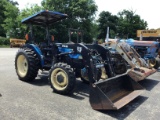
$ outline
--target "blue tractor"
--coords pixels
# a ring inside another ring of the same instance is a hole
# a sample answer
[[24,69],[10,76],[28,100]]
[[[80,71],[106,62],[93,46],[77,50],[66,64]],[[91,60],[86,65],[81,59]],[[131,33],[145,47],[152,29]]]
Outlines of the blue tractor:
[[[54,92],[67,95],[72,93],[74,89],[76,82],[76,78],[81,77],[85,77],[89,80],[90,86],[90,98],[89,96],[90,103],[93,109],[101,110],[103,109],[107,110],[112,109],[116,110],[119,109],[142,93],[144,89],[140,84],[135,81],[129,76],[127,74],[123,74],[118,76],[111,76],[111,78],[104,80],[100,80],[101,76],[101,68],[105,66],[106,70],[108,74],[112,74],[112,67],[110,64],[110,57],[106,53],[102,53],[102,51],[107,50],[103,47],[97,46],[95,45],[96,50],[88,47],[81,43],[75,43],[71,42],[65,43],[59,43],[54,41],[54,37],[50,34],[49,28],[52,24],[67,18],[68,16],[59,12],[49,11],[44,10],[37,13],[22,20],[22,23],[28,25],[29,34],[26,35],[27,43],[19,49],[16,55],[15,60],[15,66],[16,72],[20,80],[25,81],[31,81],[35,79],[38,73],[38,69],[45,70],[49,70],[48,79],[52,88]],[[43,26],[45,29],[45,40],[39,44],[35,43],[36,37],[34,39],[33,28],[37,26]],[[99,52],[101,51],[101,54],[97,53]],[[104,57],[105,61],[102,58]]]
[[160,65],[160,59],[158,54],[159,46],[159,42],[153,41],[141,41],[130,39],[126,39],[128,40],[124,40],[124,41],[134,48],[141,57],[147,62],[149,66],[147,67],[152,68],[158,69]]

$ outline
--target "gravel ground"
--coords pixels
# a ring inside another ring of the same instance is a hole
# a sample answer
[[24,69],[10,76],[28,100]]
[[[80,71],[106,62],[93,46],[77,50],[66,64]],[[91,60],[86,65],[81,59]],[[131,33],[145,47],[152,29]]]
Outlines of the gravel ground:
[[42,73],[40,71],[38,76],[33,82],[29,83],[18,80],[18,78],[15,72],[14,63],[15,55],[18,49],[16,48],[0,48],[0,94],[3,96],[0,96],[0,120],[52,120],[50,119],[57,120],[113,120],[117,119],[136,120],[134,119],[141,120],[153,120],[159,119],[160,115],[159,113],[160,109],[160,85],[159,80],[160,82],[160,76],[159,71],[149,77],[145,80],[139,83],[146,89],[143,94],[138,97],[122,108],[117,111],[97,111],[92,109],[89,103],[89,89],[88,85],[84,84],[79,80],[77,80],[76,85],[74,92],[72,96],[65,96],[54,93],[53,92],[48,82],[47,77],[48,72],[46,71]]

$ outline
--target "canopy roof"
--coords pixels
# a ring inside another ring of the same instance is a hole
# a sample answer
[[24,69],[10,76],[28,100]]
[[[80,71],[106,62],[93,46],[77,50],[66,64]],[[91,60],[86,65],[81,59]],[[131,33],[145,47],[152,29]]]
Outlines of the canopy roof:
[[68,16],[69,15],[65,14],[59,12],[53,11],[43,10],[37,13],[22,20],[21,22],[25,24],[33,24],[40,25],[44,24],[48,25],[54,23],[63,19],[67,18]]

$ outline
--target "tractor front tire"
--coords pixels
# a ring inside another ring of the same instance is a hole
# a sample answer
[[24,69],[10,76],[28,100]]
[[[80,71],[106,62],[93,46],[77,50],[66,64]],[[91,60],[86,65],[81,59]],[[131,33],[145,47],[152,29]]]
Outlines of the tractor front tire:
[[58,63],[54,64],[54,65],[49,72],[49,80],[51,85],[51,89],[52,88],[54,92],[65,95],[71,94],[72,93],[75,86],[76,78],[72,67],[71,69],[71,66],[66,64],[67,63]]
[[81,76],[81,79],[83,83],[89,84],[89,79],[90,78],[86,77]]
[[38,73],[39,67],[39,60],[37,55],[32,49],[28,48],[20,48],[17,53],[15,59],[15,66],[16,72],[20,80],[25,81],[30,81],[34,80]]
[[155,58],[155,63],[156,61],[154,68],[157,69],[160,67],[160,58],[156,57],[158,58]]
[[124,63],[120,65],[114,65],[114,70],[116,74],[122,74],[127,72],[127,65]]
[[[84,77],[81,72],[81,79],[83,83],[89,84],[90,82],[88,76]],[[98,82],[101,78],[102,74],[102,70],[101,69],[97,69],[98,73],[97,71],[97,80]],[[95,82],[96,82],[96,81],[95,80]]]

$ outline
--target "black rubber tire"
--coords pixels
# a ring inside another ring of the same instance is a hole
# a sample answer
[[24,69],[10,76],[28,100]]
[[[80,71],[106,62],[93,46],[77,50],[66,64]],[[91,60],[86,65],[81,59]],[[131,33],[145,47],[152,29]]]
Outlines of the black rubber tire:
[[[101,69],[98,69],[98,77],[97,75],[98,82],[101,78],[102,73]],[[84,83],[89,84],[90,83],[88,79],[86,79],[82,76],[81,75],[81,79]]]
[[[74,72],[72,67],[71,69],[71,66],[65,63],[58,63],[54,64],[54,66],[50,69],[49,74],[49,78],[48,78],[50,82],[51,88],[52,88],[54,92],[65,95],[71,94],[72,93],[75,86],[76,80],[76,78]],[[58,79],[57,81],[56,81],[57,77],[56,78],[52,78],[52,74],[54,74],[54,72],[58,69],[60,70],[56,73],[59,74],[59,72],[62,72],[66,74],[64,75],[66,75],[68,79],[67,80],[68,83],[66,84],[64,88],[60,88],[62,87],[55,84],[57,83],[53,83],[56,82],[57,82],[58,85]],[[58,86],[59,88],[56,87]]]
[[153,67],[156,69],[158,69],[160,66],[160,58],[155,58],[156,62],[155,66]]
[[[17,53],[15,59],[15,66],[16,72],[20,80],[25,81],[31,81],[35,79],[38,73],[39,67],[39,59],[37,55],[32,49],[28,48],[20,48]],[[25,76],[21,76],[19,72],[18,67],[19,67],[17,62],[19,57],[22,56],[26,59],[28,66],[28,68]]]
[[122,74],[127,72],[127,65],[125,63],[118,66],[116,64],[114,67],[114,72],[117,74]]
[[82,82],[86,84],[89,84],[89,80],[85,79],[86,78],[81,77]]

